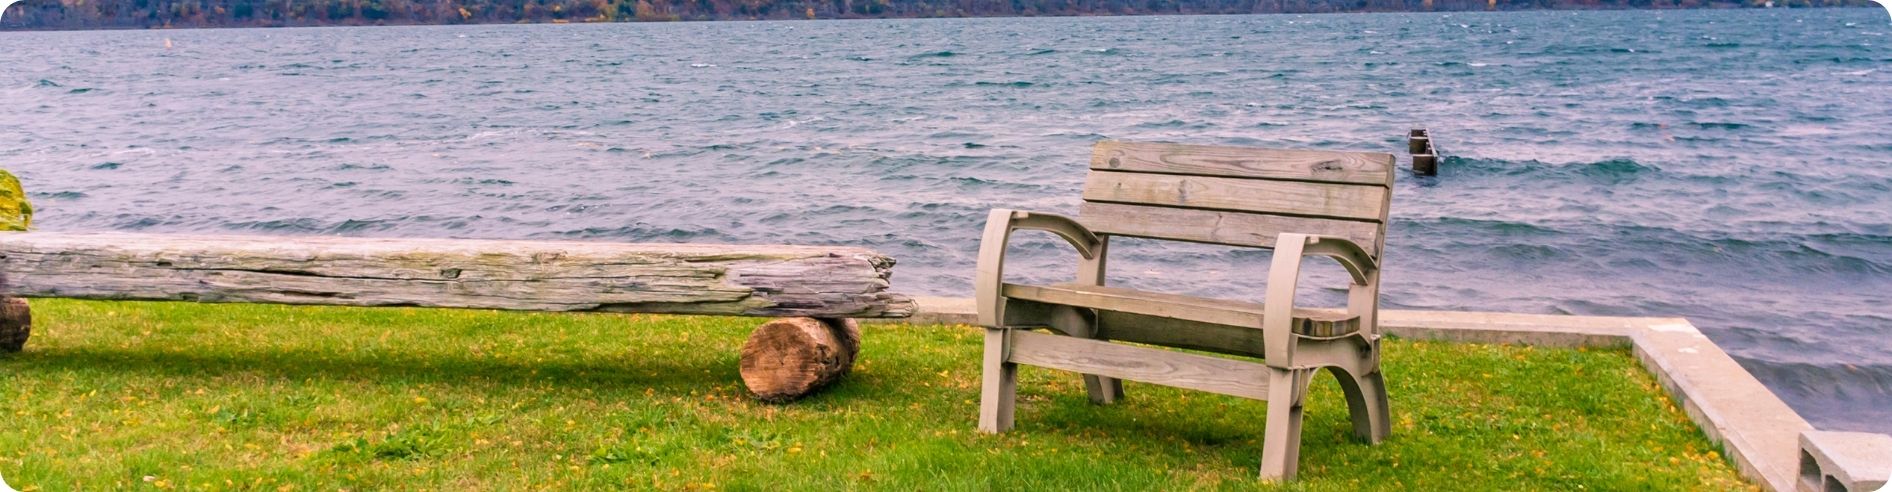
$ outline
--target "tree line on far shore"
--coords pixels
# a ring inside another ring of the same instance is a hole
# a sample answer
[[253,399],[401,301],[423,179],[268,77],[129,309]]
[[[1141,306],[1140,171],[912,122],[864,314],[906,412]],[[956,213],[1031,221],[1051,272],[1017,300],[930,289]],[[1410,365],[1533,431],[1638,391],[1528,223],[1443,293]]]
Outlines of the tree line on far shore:
[[1773,6],[1792,7],[1873,6],[1868,0],[1579,0],[25,0],[12,6],[0,22],[0,29],[58,29],[233,27],[508,23],[529,22],[588,22],[1031,16],[1289,13],[1570,9],[1727,8]]

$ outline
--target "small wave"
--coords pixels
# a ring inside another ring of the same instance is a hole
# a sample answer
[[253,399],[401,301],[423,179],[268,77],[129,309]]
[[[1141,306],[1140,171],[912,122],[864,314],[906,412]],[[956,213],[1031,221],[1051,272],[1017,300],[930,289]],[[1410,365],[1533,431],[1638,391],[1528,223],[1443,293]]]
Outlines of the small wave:
[[1536,224],[1514,221],[1464,218],[1460,217],[1440,217],[1435,219],[1404,220],[1395,222],[1395,227],[1402,230],[1411,229],[1415,232],[1449,231],[1452,235],[1470,234],[1474,237],[1494,237],[1517,238],[1529,237],[1542,238],[1563,234],[1559,230]]
[[593,239],[618,239],[630,241],[649,241],[653,240],[672,241],[693,241],[691,240],[734,242],[735,238],[720,230],[708,227],[688,228],[673,228],[641,223],[637,225],[606,228],[598,227],[558,231],[547,234],[534,234],[535,237],[548,235],[566,238]]
[[1032,87],[1035,83],[1023,81],[1002,82],[976,81],[973,85],[978,86],[996,86],[1022,88],[1027,87]]
[[947,58],[957,56],[958,54],[949,50],[941,50],[943,51],[928,52],[914,55],[907,57],[910,59],[938,58]]
[[251,230],[277,232],[305,232],[312,233],[324,231],[324,227],[321,221],[311,218],[297,218],[295,219],[279,219],[259,221],[241,221],[222,224],[223,228],[233,230]]
[[1500,259],[1530,262],[1551,262],[1571,257],[1571,253],[1559,247],[1537,244],[1523,244],[1513,243],[1493,246],[1488,249],[1489,254]]
[[1690,124],[1698,128],[1705,129],[1728,130],[1739,130],[1749,128],[1750,125],[1740,123],[1724,122],[1690,122]]
[[116,162],[104,162],[89,167],[90,169],[97,170],[114,170],[119,169],[122,165],[122,163]]
[[1214,124],[1206,122],[1193,123],[1178,119],[1173,119],[1169,120],[1156,122],[1146,122],[1135,125],[1135,128],[1144,129],[1165,129],[1172,128],[1203,129],[1212,128]]
[[342,163],[331,167],[328,169],[335,171],[370,170],[380,171],[383,170],[390,170],[393,168],[386,164],[375,163],[371,164]]
[[54,88],[61,87],[63,86],[51,80],[45,79],[39,79],[37,82],[37,87],[46,88]]
[[1035,49],[1028,52],[1024,53],[1024,56],[1033,56],[1053,54],[1058,52],[1058,50],[1046,48],[1040,49]]
[[1754,231],[1735,236],[1728,232],[1699,233],[1659,226],[1626,226],[1617,228],[1610,234],[1621,239],[1617,247],[1624,251],[1661,252],[1658,262],[1673,267],[1681,263],[1700,262],[1700,267],[1712,269],[1733,268],[1731,275],[1780,277],[1790,275],[1855,275],[1873,278],[1892,273],[1892,259],[1877,255],[1892,245],[1892,236],[1852,233],[1783,234]]
[[1662,171],[1659,167],[1625,158],[1583,163],[1553,164],[1535,160],[1520,161],[1450,156],[1442,167],[1464,170],[1473,174],[1494,174],[1512,176],[1525,176],[1549,178],[1579,178],[1604,184],[1619,184],[1635,180]]
[[392,228],[396,225],[387,220],[369,220],[347,219],[340,223],[330,227],[328,232],[335,232],[339,233],[348,232],[354,232],[368,230],[387,230]]

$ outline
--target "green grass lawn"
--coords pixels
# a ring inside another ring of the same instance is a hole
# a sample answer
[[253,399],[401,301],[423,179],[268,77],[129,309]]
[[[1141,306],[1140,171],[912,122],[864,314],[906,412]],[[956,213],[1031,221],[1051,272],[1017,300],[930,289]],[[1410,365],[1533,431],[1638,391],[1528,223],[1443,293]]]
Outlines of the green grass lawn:
[[[750,401],[737,376],[737,349],[760,319],[583,314],[34,300],[35,334],[23,353],[0,357],[0,476],[24,491],[125,489],[246,490],[878,489],[941,490],[1256,488],[1266,403],[1127,382],[1126,404],[1091,406],[1076,374],[1022,367],[1017,431],[997,436],[975,433],[981,331],[961,326],[868,325],[860,365],[840,386],[789,406]],[[1298,489],[1604,490],[1752,490],[1623,350],[1565,350],[1393,340],[1384,349],[1394,419],[1392,439],[1372,448],[1352,441],[1344,400],[1331,378],[1317,379],[1307,409]]]

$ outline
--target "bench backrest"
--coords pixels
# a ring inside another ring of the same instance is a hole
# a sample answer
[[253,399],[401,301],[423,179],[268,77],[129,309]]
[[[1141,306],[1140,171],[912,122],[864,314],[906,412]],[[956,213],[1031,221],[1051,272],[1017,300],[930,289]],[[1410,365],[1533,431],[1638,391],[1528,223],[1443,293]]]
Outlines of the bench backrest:
[[1393,156],[1385,153],[1293,150],[1108,141],[1095,145],[1079,219],[1096,233],[1271,249],[1280,233],[1301,233],[1343,237],[1358,243],[1377,258],[1382,250],[1395,164]]

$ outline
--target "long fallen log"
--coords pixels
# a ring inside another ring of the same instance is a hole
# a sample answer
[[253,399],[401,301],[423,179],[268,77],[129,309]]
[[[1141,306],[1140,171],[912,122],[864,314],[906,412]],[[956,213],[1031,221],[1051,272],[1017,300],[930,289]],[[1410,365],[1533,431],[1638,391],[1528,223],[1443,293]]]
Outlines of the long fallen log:
[[0,294],[0,353],[20,351],[30,333],[31,317],[26,301],[5,296],[367,306],[402,306],[547,311],[588,311],[784,317],[757,329],[741,352],[741,371],[750,390],[766,401],[789,401],[829,385],[849,371],[858,347],[858,331],[848,318],[907,317],[916,309],[913,299],[887,291],[893,259],[868,250],[842,247],[762,246],[489,240],[167,235],[107,233],[31,233],[0,233],[0,273],[10,282]]
[[906,317],[915,309],[912,299],[887,291],[893,259],[861,248],[759,245],[650,244],[553,241],[236,236],[26,232],[0,234],[0,270],[9,275],[13,296],[135,300],[164,300],[365,306],[410,306],[545,311],[583,311],[836,318]]

